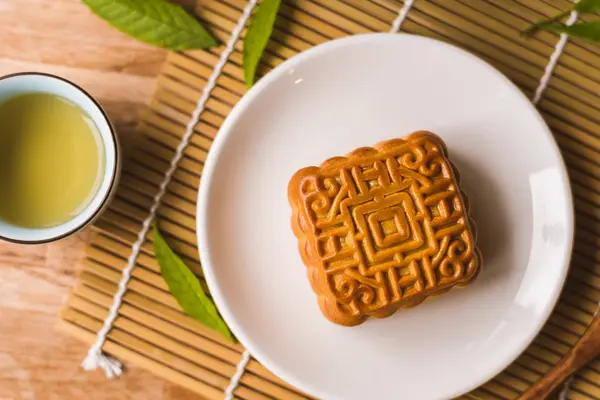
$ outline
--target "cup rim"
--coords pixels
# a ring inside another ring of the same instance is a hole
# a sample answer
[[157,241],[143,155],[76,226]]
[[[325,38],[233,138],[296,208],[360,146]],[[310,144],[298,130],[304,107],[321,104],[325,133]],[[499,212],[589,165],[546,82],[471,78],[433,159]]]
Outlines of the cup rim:
[[60,240],[73,234],[81,230],[96,218],[105,207],[112,194],[117,179],[120,160],[120,155],[117,135],[114,127],[104,109],[95,98],[80,86],[69,80],[60,76],[50,73],[30,71],[32,72],[21,72],[0,76],[0,82],[12,78],[23,76],[41,76],[57,80],[67,84],[80,92],[89,99],[100,112],[109,129],[110,135],[110,142],[113,146],[115,157],[115,161],[112,169],[110,172],[110,184],[103,198],[95,210],[91,213],[89,217],[70,230],[59,235],[39,240],[28,240],[16,239],[4,236],[0,232],[0,240],[16,244],[31,245],[44,244]]

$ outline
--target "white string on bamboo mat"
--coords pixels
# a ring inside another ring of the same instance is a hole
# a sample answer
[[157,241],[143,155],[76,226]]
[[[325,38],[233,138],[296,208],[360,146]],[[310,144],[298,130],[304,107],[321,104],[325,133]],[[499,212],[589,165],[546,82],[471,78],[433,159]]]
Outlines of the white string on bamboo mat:
[[[568,39],[568,35],[561,32],[559,41],[558,41],[546,67],[544,73],[536,90],[533,100],[532,99],[533,104],[537,105],[541,99],[543,94],[547,87],[552,76],[554,70],[563,51]],[[578,13],[576,11],[572,11],[566,23],[568,25],[572,25],[576,21],[578,17]]]
[[393,20],[392,26],[390,30],[390,33],[398,33],[400,30],[402,25],[414,3],[414,0],[405,0],[405,2],[394,21]]
[[226,389],[225,392],[224,400],[233,400],[233,394],[235,390],[239,385],[241,378],[244,373],[251,356],[248,350],[245,350],[242,355],[242,357],[236,368],[236,372],[231,378],[230,383]]
[[[240,380],[244,373],[246,367],[249,361],[251,356],[248,350],[245,350],[243,354],[241,359],[236,368],[236,373],[232,377],[229,386],[226,388],[224,400],[232,400],[235,389],[239,386]],[[401,26],[412,6],[415,0],[406,0],[406,1],[393,22],[392,27],[389,33],[396,33],[400,30]]]
[[569,392],[570,388],[570,386],[574,378],[574,375],[572,375],[566,379],[561,390],[558,395],[558,400],[567,400],[567,396]]
[[122,375],[122,365],[118,360],[103,353],[102,348],[116,318],[130,279],[135,263],[164,195],[186,147],[194,132],[194,129],[198,122],[212,91],[216,85],[216,82],[222,71],[251,14],[257,3],[257,0],[250,0],[245,8],[236,26],[232,32],[229,40],[204,88],[188,123],[185,132],[160,186],[158,193],[154,196],[152,206],[147,217],[143,222],[142,227],[132,248],[132,252],[129,257],[111,307],[108,315],[104,322],[102,329],[98,332],[96,342],[89,350],[86,358],[82,363],[82,367],[86,370],[94,370],[102,367],[108,379]]
[[[235,374],[231,378],[229,385],[225,391],[225,400],[233,400],[233,393],[239,385],[247,365],[250,360],[250,351],[245,350],[239,363],[236,368]],[[398,13],[398,15],[392,24],[392,29],[390,29],[390,33],[397,33],[400,29],[414,2],[414,0],[406,0],[406,1]]]
[[[543,75],[536,90],[534,97],[532,101],[534,105],[537,105],[541,99],[548,85],[558,61],[564,50],[564,48],[568,40],[568,34],[562,33],[558,41],[546,67]],[[558,397],[559,400],[566,400],[574,377],[572,374],[564,383]],[[569,26],[575,23],[578,17],[577,11],[572,11],[566,23]]]
[[[229,386],[226,388],[224,400],[232,400],[235,389],[239,386],[240,380],[244,373],[246,367],[249,361],[251,356],[248,350],[245,350],[243,354],[241,359],[236,368],[236,373],[232,377]],[[401,26],[412,6],[415,0],[406,0],[403,6],[399,12],[397,17],[393,22],[392,27],[389,33],[396,33],[400,30]]]

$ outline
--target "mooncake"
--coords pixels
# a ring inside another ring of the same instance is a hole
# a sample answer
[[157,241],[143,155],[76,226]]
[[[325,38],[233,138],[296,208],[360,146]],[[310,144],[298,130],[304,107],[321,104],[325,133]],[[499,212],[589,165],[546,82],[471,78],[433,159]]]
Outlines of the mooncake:
[[344,157],[336,157],[326,160],[320,167],[313,166],[301,169],[292,178],[288,187],[288,196],[292,211],[292,229],[297,238],[300,255],[307,268],[308,276],[323,315],[334,323],[346,326],[357,326],[370,317],[381,318],[388,317],[399,309],[413,307],[430,297],[442,294],[457,286],[464,286],[475,279],[480,269],[481,257],[476,245],[475,225],[469,215],[468,199],[459,188],[460,175],[448,158],[446,146],[442,139],[430,132],[420,131],[401,139],[388,140],[371,147],[358,148]]

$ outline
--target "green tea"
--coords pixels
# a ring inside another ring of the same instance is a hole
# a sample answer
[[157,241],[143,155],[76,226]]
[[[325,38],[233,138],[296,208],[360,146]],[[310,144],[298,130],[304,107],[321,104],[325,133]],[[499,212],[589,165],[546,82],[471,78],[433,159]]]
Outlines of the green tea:
[[64,223],[78,215],[91,201],[100,186],[104,170],[104,150],[99,131],[89,116],[78,106],[60,97],[44,93],[31,93],[10,98],[0,104],[0,219],[10,224],[27,228],[48,228]]

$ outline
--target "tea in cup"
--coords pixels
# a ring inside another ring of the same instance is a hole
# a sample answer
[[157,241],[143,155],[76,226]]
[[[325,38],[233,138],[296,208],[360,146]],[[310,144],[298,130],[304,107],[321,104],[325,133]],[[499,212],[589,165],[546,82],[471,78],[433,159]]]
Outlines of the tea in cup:
[[119,166],[119,154],[116,134],[106,114],[94,99],[82,89],[70,82],[58,77],[36,73],[23,73],[0,78],[0,238],[21,243],[40,243],[55,240],[77,231],[90,223],[104,208],[117,183]]

